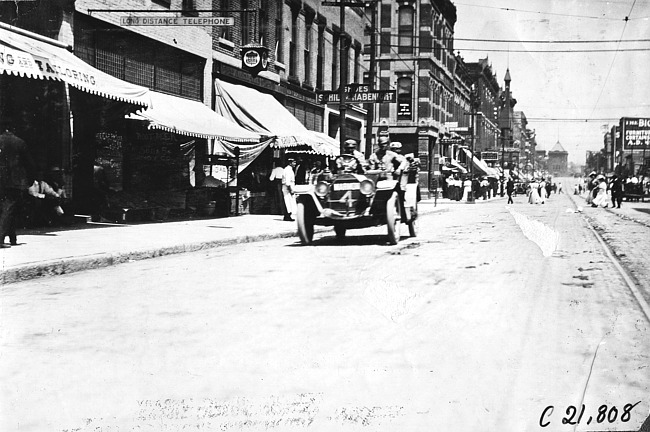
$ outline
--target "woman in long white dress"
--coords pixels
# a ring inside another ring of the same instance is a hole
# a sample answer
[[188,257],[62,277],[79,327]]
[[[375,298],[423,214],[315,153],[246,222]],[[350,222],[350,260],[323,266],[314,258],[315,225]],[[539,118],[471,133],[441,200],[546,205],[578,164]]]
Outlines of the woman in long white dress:
[[598,191],[596,196],[593,200],[592,207],[600,207],[607,208],[609,204],[609,199],[607,193],[607,183],[605,178],[600,178],[600,182],[597,187]]
[[534,181],[529,184],[528,203],[531,204],[538,204],[542,202],[538,192],[539,184],[537,181]]

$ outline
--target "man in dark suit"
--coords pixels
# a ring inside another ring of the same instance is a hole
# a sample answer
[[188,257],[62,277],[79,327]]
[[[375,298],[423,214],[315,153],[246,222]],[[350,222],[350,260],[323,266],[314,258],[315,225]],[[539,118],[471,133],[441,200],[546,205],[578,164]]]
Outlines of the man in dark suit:
[[0,247],[11,247],[4,244],[4,237],[9,235],[10,245],[17,245],[16,228],[16,222],[17,212],[22,203],[24,194],[29,186],[33,183],[34,167],[32,160],[28,152],[25,141],[14,134],[12,120],[3,117],[0,121],[0,127],[2,131],[0,135],[0,236]]
[[507,181],[506,188],[507,193],[508,197],[508,201],[507,204],[514,204],[512,197],[515,188],[513,179],[510,176]]

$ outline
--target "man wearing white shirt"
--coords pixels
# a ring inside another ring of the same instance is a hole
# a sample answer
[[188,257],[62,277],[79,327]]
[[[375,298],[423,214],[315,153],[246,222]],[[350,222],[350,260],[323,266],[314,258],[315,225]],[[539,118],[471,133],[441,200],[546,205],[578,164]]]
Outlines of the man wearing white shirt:
[[296,165],[296,161],[293,159],[288,159],[288,163],[284,169],[282,180],[282,187],[284,200],[287,211],[287,213],[284,218],[285,221],[295,221],[292,217],[296,212],[296,202],[294,194],[295,178],[294,169]]

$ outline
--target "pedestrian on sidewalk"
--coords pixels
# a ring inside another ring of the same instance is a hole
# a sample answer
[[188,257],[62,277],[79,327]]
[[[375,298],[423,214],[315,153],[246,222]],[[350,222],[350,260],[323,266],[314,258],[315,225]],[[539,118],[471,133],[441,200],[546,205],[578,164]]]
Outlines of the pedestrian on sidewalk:
[[288,221],[294,221],[293,217],[296,213],[296,200],[294,194],[295,184],[295,175],[294,170],[296,166],[296,161],[293,159],[288,159],[287,164],[284,169],[282,178],[283,196],[287,212],[283,220]]
[[[3,131],[0,137],[0,247],[8,247],[18,245],[16,231],[18,212],[22,207],[25,193],[32,182],[34,173],[34,165],[28,151],[25,141],[15,135],[13,121],[9,118],[3,118],[0,122]],[[4,245],[5,236],[9,237],[10,245]]]
[[273,162],[274,166],[271,172],[269,179],[271,181],[273,194],[272,211],[275,214],[281,214],[286,217],[289,216],[284,203],[283,188],[283,184],[282,180],[284,173],[284,169],[279,158],[274,158]]
[[514,204],[513,198],[512,197],[514,190],[514,183],[513,178],[509,177],[506,184],[506,191],[508,196],[508,200],[507,204]]

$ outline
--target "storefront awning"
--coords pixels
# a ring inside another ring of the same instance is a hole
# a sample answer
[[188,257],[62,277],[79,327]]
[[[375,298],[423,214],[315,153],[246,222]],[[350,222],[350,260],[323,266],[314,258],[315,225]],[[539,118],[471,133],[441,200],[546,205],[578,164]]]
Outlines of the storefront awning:
[[279,102],[272,96],[244,86],[228,83],[215,78],[215,111],[246,129],[260,134],[275,138],[271,145],[275,147],[288,148],[308,145],[317,153],[332,156],[338,154],[338,144],[333,144],[333,139],[311,131],[306,128]]
[[245,129],[215,112],[201,102],[186,99],[157,92],[151,91],[150,95],[152,104],[149,108],[143,109],[134,114],[129,115],[128,118],[150,121],[150,127],[184,135],[205,138],[222,139],[237,142],[260,142],[260,134]]
[[458,172],[463,174],[467,173],[467,169],[460,164],[456,159],[446,157],[445,159],[445,163],[442,168],[443,170],[447,171]]
[[142,106],[150,106],[150,92],[147,88],[128,83],[96,69],[62,47],[38,40],[12,31],[2,27],[0,31],[0,45],[5,54],[0,63],[0,72],[5,73],[41,79],[49,79],[63,81],[72,86],[86,92]]
[[494,168],[489,167],[484,161],[476,157],[472,157],[472,153],[469,149],[463,148],[467,158],[472,160],[474,169],[476,174],[478,174],[491,177],[498,178],[499,176],[497,172]]

